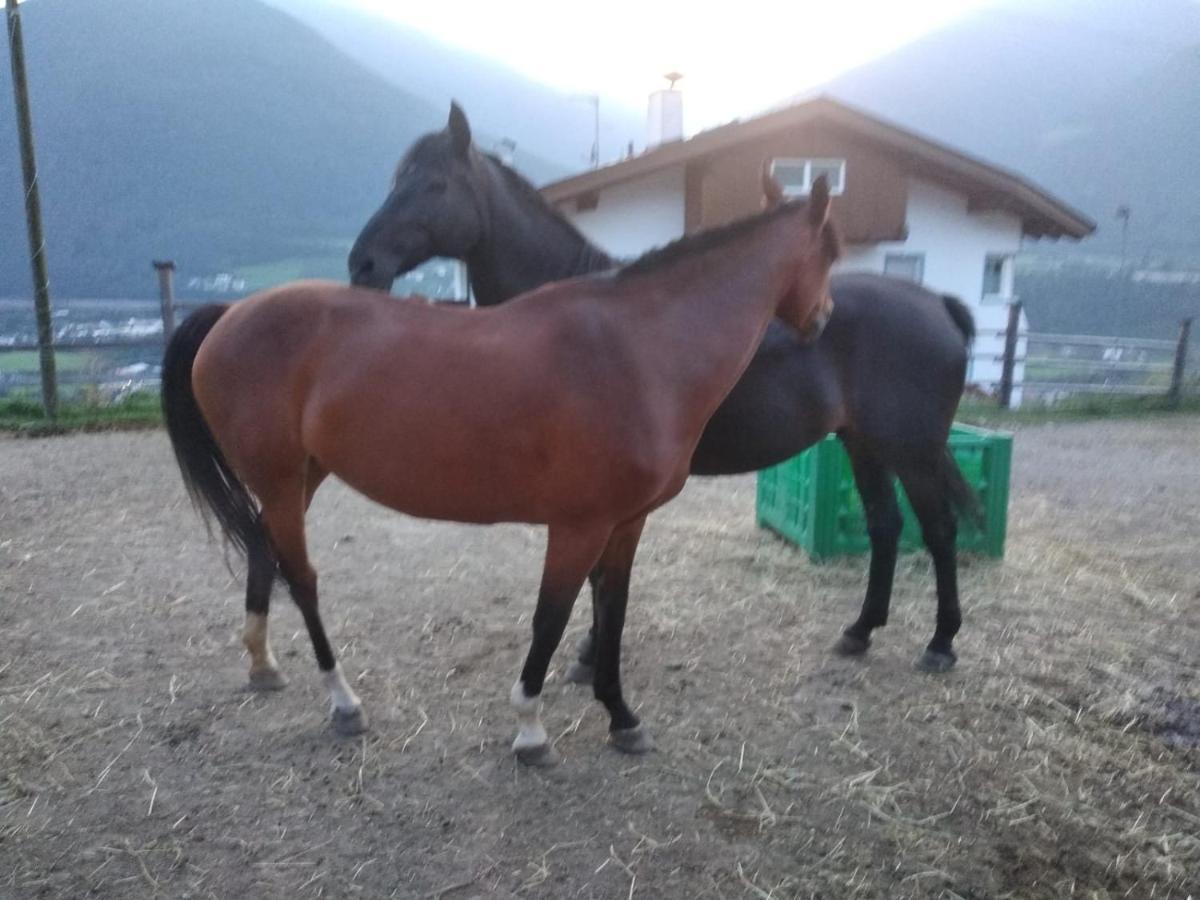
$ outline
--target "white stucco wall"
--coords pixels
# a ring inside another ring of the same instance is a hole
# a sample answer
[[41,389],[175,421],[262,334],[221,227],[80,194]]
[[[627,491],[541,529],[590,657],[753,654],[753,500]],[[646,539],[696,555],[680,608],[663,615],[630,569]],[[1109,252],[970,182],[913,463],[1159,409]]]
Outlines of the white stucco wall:
[[[988,254],[1016,254],[1020,249],[1022,229],[1018,216],[1001,212],[968,212],[966,196],[927,182],[914,180],[910,182],[907,212],[908,237],[906,241],[849,246],[837,268],[844,271],[861,270],[883,272],[887,254],[924,254],[923,285],[932,290],[957,296],[971,308],[979,332],[968,377],[969,381],[990,388],[999,383],[1004,339],[1001,333],[1007,326],[1008,302],[1012,297],[1012,266],[1008,266],[999,295],[983,296],[984,267]],[[1015,379],[1019,382],[1023,376],[1022,366],[1018,363]],[[1018,359],[1024,355],[1023,341],[1018,347]],[[1019,402],[1019,392],[1014,391],[1014,402]],[[1022,330],[1027,328],[1023,315]]]
[[600,193],[597,208],[579,213],[570,203],[563,211],[587,237],[610,254],[619,258],[630,258],[676,239],[684,233],[685,188],[683,166],[615,186]]
[[[883,272],[887,254],[924,254],[923,284],[932,290],[958,296],[972,309],[979,334],[967,380],[989,389],[998,386],[1009,302],[1012,296],[1012,266],[1007,269],[1000,294],[983,297],[984,266],[988,254],[1016,254],[1020,248],[1022,228],[1018,217],[1004,212],[968,212],[967,197],[935,184],[915,179],[910,182],[907,210],[907,241],[848,246],[836,269]],[[569,204],[564,211],[588,238],[618,258],[630,258],[680,237],[684,231],[685,185],[681,167],[603,190],[596,209],[578,212]],[[1018,383],[1024,375],[1019,362],[1015,376]],[[1024,341],[1018,348],[1018,359],[1024,355]],[[1014,392],[1014,403],[1020,403],[1020,390]]]

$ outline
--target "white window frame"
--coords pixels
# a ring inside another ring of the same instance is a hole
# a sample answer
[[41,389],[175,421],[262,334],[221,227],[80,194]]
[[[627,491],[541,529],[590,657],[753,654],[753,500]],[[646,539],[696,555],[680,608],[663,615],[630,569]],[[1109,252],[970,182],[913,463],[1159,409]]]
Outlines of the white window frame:
[[1013,275],[1012,268],[1015,264],[1014,255],[1010,253],[986,253],[984,259],[984,282],[986,282],[987,268],[990,262],[1000,259],[999,290],[995,292],[985,291],[986,283],[981,284],[981,290],[980,301],[981,305],[992,306],[1006,305],[1013,300]]
[[838,174],[836,182],[830,184],[830,193],[835,196],[843,194],[845,190],[846,174],[846,160],[839,158],[798,158],[781,157],[772,159],[770,170],[774,177],[777,166],[782,165],[790,167],[803,167],[803,177],[801,185],[784,185],[784,194],[788,197],[807,197],[811,191],[813,178],[812,174],[814,165],[821,167],[836,167]]
[[[926,256],[925,252],[890,252],[885,254],[883,269],[883,274],[893,277],[911,281],[916,284],[920,285],[924,284],[924,275]],[[891,259],[902,260],[915,260],[917,264],[917,279],[909,279],[905,276],[888,272],[888,264]]]

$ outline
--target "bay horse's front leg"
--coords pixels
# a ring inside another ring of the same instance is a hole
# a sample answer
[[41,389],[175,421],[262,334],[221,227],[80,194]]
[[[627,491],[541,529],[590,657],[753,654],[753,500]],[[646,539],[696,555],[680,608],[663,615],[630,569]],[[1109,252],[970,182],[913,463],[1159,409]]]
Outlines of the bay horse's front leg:
[[540,696],[550,660],[562,637],[574,603],[590,568],[596,563],[608,540],[611,530],[609,526],[577,527],[550,525],[547,550],[536,609],[532,621],[533,639],[519,679],[512,687],[511,702],[518,716],[519,730],[512,747],[519,761],[528,765],[548,766],[556,764],[562,759],[550,742],[540,717]]
[[251,689],[259,691],[278,691],[287,685],[287,681],[280,671],[268,640],[268,618],[270,598],[277,569],[275,561],[266,542],[256,542],[247,548],[247,559],[246,618],[242,639],[250,656],[249,685]]
[[616,528],[599,562],[599,589],[595,604],[595,665],[594,696],[604,704],[610,715],[610,740],[617,749],[630,753],[644,753],[653,749],[653,740],[623,699],[619,675],[621,644],[632,566],[645,521],[644,517]]

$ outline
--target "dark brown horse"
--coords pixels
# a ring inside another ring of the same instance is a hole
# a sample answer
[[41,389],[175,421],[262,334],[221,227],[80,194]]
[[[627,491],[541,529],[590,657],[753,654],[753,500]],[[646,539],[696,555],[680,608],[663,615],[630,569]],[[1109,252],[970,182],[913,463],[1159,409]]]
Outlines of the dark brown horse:
[[775,210],[655,252],[612,275],[559,282],[491,310],[453,310],[326,282],[300,282],[263,293],[235,305],[199,309],[172,337],[164,359],[163,400],[168,429],[188,490],[248,558],[246,644],[251,656],[251,682],[270,688],[281,680],[265,634],[270,590],[277,571],[287,583],[304,619],[332,698],[334,727],[351,734],[366,726],[361,704],[342,676],[318,614],[317,579],[307,556],[304,516],[315,490],[330,473],[381,504],[416,516],[476,523],[519,522],[548,524],[548,545],[528,656],[511,697],[521,725],[513,748],[524,762],[546,764],[556,759],[538,714],[543,680],[581,585],[593,567],[603,573],[598,599],[594,690],[610,713],[612,742],[631,753],[650,749],[650,739],[621,696],[619,659],[630,568],[646,515],[680,492],[704,425],[746,367],[775,314],[799,329],[818,329],[829,316],[828,276],[838,245],[827,219],[830,198],[823,181],[808,204],[782,203],[777,185],[764,178]]
[[[926,671],[943,672],[955,663],[953,641],[961,622],[957,585],[956,509],[974,512],[974,498],[947,450],[948,433],[964,386],[968,347],[975,331],[969,310],[959,301],[901,280],[863,273],[834,275],[831,285],[835,311],[820,340],[808,344],[780,322],[772,323],[750,366],[704,431],[692,462],[692,474],[711,475],[749,472],[783,461],[836,431],[848,452],[867,517],[871,546],[869,578],[861,613],[837,643],[839,653],[860,654],[867,650],[873,630],[886,624],[902,521],[893,484],[898,475],[919,520],[937,574],[937,630],[917,664]],[[513,170],[474,148],[465,114],[453,105],[446,130],[421,137],[403,158],[386,201],[361,232],[348,261],[353,282],[387,290],[398,275],[435,256],[466,260],[476,303],[487,307],[549,282],[614,267],[615,261],[588,241]],[[589,637],[581,645],[581,662],[571,668],[571,680],[589,682],[594,643]]]

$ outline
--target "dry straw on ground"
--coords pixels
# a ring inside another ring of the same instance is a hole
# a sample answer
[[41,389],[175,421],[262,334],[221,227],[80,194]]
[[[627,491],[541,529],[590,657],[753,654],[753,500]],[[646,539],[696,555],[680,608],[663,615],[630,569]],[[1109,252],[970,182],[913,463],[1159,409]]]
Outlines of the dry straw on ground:
[[1200,421],[1037,427],[1019,433],[1009,556],[1002,564],[967,559],[961,577],[966,615],[958,671],[933,679],[911,668],[933,625],[932,573],[921,556],[901,559],[892,621],[863,663],[836,659],[827,650],[862,598],[863,559],[818,567],[753,525],[753,478],[699,481],[651,522],[638,563],[627,633],[625,684],[661,748],[647,758],[624,758],[604,746],[605,716],[584,690],[562,684],[566,645],[547,690],[546,721],[567,761],[552,773],[518,770],[507,751],[514,724],[506,693],[524,653],[544,536],[532,527],[481,529],[416,522],[383,511],[336,487],[320,495],[309,521],[328,627],[374,724],[367,736],[339,742],[325,728],[326,705],[298,615],[282,595],[272,614],[275,649],[292,684],[277,696],[247,694],[240,642],[241,590],[188,508],[161,433],[98,435],[0,445],[0,897],[638,897],[1183,897],[1200,894],[1200,684],[1200,576],[1194,566],[1200,529]]

